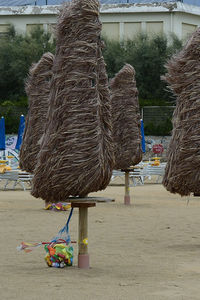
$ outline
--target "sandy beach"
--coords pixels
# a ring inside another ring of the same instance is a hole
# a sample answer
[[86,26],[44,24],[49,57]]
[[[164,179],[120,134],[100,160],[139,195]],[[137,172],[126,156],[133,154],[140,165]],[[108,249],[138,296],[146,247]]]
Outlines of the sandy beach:
[[[89,209],[89,239],[90,269],[86,270],[77,268],[77,244],[74,245],[74,266],[62,269],[49,268],[44,261],[45,252],[42,246],[29,253],[20,252],[15,249],[22,241],[31,242],[49,241],[53,238],[66,222],[69,212],[44,211],[44,201],[33,198],[28,190],[24,191],[19,188],[14,191],[6,191],[0,190],[0,228],[1,236],[0,259],[1,270],[0,275],[0,300],[25,299],[42,299],[97,300],[101,299],[110,300],[187,300],[200,299],[199,283],[200,275],[200,199],[196,197],[191,197],[188,204],[188,199],[168,193],[161,184],[154,184],[148,183],[142,186],[131,187],[131,205],[126,207],[123,203],[124,191],[124,186],[108,186],[106,190],[90,195],[115,198],[115,203],[103,203]],[[78,240],[78,210],[75,208],[70,224],[71,240]]]

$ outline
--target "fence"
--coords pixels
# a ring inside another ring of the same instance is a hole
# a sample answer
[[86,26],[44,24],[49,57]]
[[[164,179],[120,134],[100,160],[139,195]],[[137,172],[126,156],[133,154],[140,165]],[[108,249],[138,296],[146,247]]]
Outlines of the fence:
[[158,125],[169,119],[171,120],[175,106],[146,106],[142,108],[142,118],[145,124],[146,123],[153,122],[157,125]]
[[145,134],[148,135],[162,135],[160,136],[167,135],[171,135],[172,125],[171,121],[175,106],[146,106],[144,107],[143,107],[141,112],[144,123]]

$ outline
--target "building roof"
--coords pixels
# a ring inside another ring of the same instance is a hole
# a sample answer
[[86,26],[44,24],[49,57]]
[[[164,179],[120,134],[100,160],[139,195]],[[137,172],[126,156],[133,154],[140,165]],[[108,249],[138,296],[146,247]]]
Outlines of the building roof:
[[[152,3],[148,3],[144,4],[137,3],[131,4],[132,3],[126,4],[101,4],[101,13],[133,13],[138,12],[136,13],[153,12],[182,12],[186,13],[200,16],[200,7],[186,4],[179,2],[164,2],[162,3],[156,2]],[[60,7],[59,5],[35,6],[26,5],[22,6],[17,6],[13,7],[9,6],[5,7],[5,6],[0,7],[0,15],[41,15],[39,14],[48,15],[54,15],[58,13]]]
[[[46,3],[49,5],[58,5],[64,2],[68,2],[71,0],[0,0],[0,6],[15,6],[34,5],[46,5]],[[101,4],[114,4],[141,3],[151,3],[157,1],[155,2],[159,3],[166,2],[166,0],[155,0],[155,1],[151,0],[100,0]],[[168,2],[183,2],[184,4],[188,4],[193,5],[200,6],[200,1],[198,0],[168,0]]]

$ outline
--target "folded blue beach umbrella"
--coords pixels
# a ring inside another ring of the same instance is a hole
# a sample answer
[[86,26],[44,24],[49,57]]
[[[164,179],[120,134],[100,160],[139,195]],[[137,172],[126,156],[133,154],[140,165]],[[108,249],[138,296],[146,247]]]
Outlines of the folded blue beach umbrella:
[[142,143],[141,141],[142,145],[142,152],[145,153],[145,142],[144,127],[143,121],[141,118],[141,129]]
[[21,144],[23,139],[23,135],[25,127],[25,119],[24,115],[21,115],[20,118],[20,122],[18,132],[18,134],[16,146],[15,148],[18,150],[20,150]]
[[4,117],[1,117],[0,122],[0,150],[5,150],[6,147],[5,142],[5,121]]

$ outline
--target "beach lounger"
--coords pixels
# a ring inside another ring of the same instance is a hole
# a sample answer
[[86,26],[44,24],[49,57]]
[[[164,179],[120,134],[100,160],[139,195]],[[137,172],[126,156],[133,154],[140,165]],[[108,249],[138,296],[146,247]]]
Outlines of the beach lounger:
[[18,179],[18,175],[19,171],[15,170],[17,171],[7,171],[3,173],[0,174],[0,179],[1,181],[5,180],[4,189],[5,190],[10,182],[13,182],[13,186],[12,188],[14,189],[17,183]]
[[158,166],[154,166],[150,164],[145,168],[144,167],[143,175],[144,173],[144,177],[148,177],[150,180],[152,176],[157,176],[156,184],[157,183],[159,182],[159,179],[162,180],[162,178],[164,175],[166,164],[167,163],[162,163]]
[[19,171],[18,176],[18,183],[20,183],[23,187],[24,191],[26,190],[25,183],[28,183],[31,187],[32,177],[33,179],[33,174],[27,173],[29,172]]
[[17,185],[18,184],[22,187],[25,192],[26,188],[25,183],[29,183],[27,184],[31,185],[31,180],[32,182],[33,175],[29,173],[20,171],[21,170],[11,170],[13,171],[9,171],[2,174],[0,174],[0,180],[5,180],[4,189],[5,190],[10,182],[14,182],[13,183],[12,189],[14,189]]

